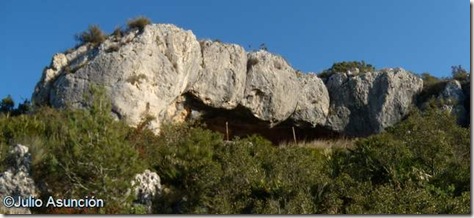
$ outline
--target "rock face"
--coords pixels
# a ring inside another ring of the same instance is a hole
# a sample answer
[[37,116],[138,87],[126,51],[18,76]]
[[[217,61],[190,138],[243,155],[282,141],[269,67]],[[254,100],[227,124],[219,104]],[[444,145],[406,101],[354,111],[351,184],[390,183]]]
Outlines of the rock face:
[[[138,124],[146,113],[157,118],[152,124],[153,128],[159,128],[160,122],[164,117],[166,108],[179,96],[196,82],[201,68],[202,59],[200,46],[192,32],[183,30],[172,25],[150,25],[145,27],[144,32],[138,35],[138,30],[128,32],[122,39],[110,38],[96,48],[86,45],[79,47],[80,52],[72,52],[65,55],[69,57],[66,62],[62,59],[57,68],[53,57],[53,65],[45,71],[45,75],[52,75],[56,78],[47,80],[49,76],[45,76],[36,88],[32,98],[35,103],[48,103],[54,107],[63,107],[69,104],[75,107],[83,106],[84,94],[88,92],[91,84],[100,84],[106,88],[111,99],[114,112],[117,116],[132,125]],[[63,57],[64,55],[59,54],[54,57]],[[63,64],[69,64],[67,69]]]
[[28,151],[28,147],[18,144],[11,148],[9,155],[10,165],[6,171],[0,174],[0,194],[2,202],[0,205],[0,211],[3,211],[8,214],[31,214],[30,208],[6,208],[3,203],[5,197],[13,197],[16,201],[20,198],[24,199],[30,197],[38,197],[38,192],[34,181],[30,175],[31,169],[31,155]]
[[242,101],[242,105],[250,110],[255,117],[261,120],[267,121],[273,124],[286,120],[294,111],[296,107],[297,99],[295,96],[299,95],[301,89],[297,85],[296,73],[282,57],[274,55],[265,51],[261,51],[249,53],[247,68],[248,69],[244,97]]
[[245,50],[238,45],[228,44],[207,40],[201,42],[201,47],[203,59],[202,70],[198,81],[192,86],[191,93],[201,100],[206,105],[217,108],[230,109],[237,107],[244,95],[247,67],[247,56]]
[[386,69],[379,72],[371,72],[363,74],[359,76],[352,76],[342,73],[335,74],[330,77],[326,85],[330,94],[331,101],[329,114],[326,126],[338,132],[343,132],[349,135],[358,136],[363,136],[382,131],[383,129],[396,123],[406,116],[413,101],[413,97],[422,90],[423,83],[422,79],[400,68]]
[[290,118],[298,123],[308,123],[314,127],[318,125],[325,125],[329,111],[329,102],[330,104],[329,94],[323,81],[314,74],[302,74],[297,77],[298,81],[297,85],[301,88],[301,92],[297,96],[297,104],[296,109]]
[[35,105],[49,105],[60,108],[68,106],[83,108],[88,106],[85,96],[93,84],[105,87],[112,104],[112,114],[135,127],[148,115],[156,118],[151,123],[151,128],[157,132],[163,122],[182,122],[192,119],[202,119],[216,130],[223,131],[228,123],[231,128],[230,132],[234,135],[238,133],[261,133],[269,136],[287,134],[295,125],[307,135],[299,136],[306,139],[317,130],[324,130],[340,134],[355,135],[365,135],[379,132],[397,122],[407,114],[413,98],[422,88],[422,80],[402,69],[388,69],[384,71],[360,74],[350,72],[335,74],[324,83],[317,75],[298,73],[281,57],[263,50],[246,53],[244,49],[237,45],[206,40],[199,42],[191,31],[187,31],[169,24],[154,24],[146,26],[143,30],[128,30],[121,39],[111,36],[97,47],[86,44],[65,53],[55,54],[51,64],[45,70],[33,93],[32,100]]

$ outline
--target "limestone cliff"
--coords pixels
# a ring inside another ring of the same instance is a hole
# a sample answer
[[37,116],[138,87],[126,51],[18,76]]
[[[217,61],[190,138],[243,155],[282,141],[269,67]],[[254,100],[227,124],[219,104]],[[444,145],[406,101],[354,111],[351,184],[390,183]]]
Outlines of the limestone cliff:
[[54,55],[52,62],[44,71],[41,79],[36,86],[32,98],[34,105],[49,105],[59,108],[69,106],[80,108],[85,106],[85,95],[92,83],[105,87],[112,103],[112,112],[118,119],[122,119],[134,127],[147,115],[155,117],[151,124],[153,130],[158,131],[163,122],[182,122],[189,119],[201,119],[212,128],[222,131],[226,124],[230,125],[232,136],[254,133],[285,138],[292,126],[297,128],[301,139],[309,138],[317,134],[333,133],[358,136],[377,133],[401,120],[408,112],[415,95],[421,91],[423,83],[420,78],[400,68],[384,70],[356,75],[344,73],[337,73],[331,76],[325,84],[317,75],[297,72],[282,57],[263,50],[248,52],[238,45],[207,40],[199,41],[192,32],[169,24],[150,24],[141,31],[135,29],[129,30],[121,37],[111,36],[97,47],[87,44],[82,45],[67,52]]

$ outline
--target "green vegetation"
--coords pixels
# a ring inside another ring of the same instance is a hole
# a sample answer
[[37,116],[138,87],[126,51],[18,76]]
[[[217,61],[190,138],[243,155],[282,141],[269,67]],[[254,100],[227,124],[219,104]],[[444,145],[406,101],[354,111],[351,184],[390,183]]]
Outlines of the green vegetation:
[[438,95],[443,91],[447,83],[451,80],[458,80],[461,84],[463,91],[464,95],[467,96],[464,102],[458,102],[461,104],[469,111],[470,107],[470,73],[469,73],[459,65],[457,66],[452,66],[451,77],[447,77],[439,78],[433,76],[426,72],[421,74],[420,76],[423,80],[423,89],[421,93],[417,97],[418,106],[424,107],[424,105],[428,104],[432,107],[440,107],[446,104],[442,99],[437,99]]
[[78,198],[93,195],[106,201],[106,207],[102,209],[54,209],[34,210],[35,213],[134,213],[145,211],[132,205],[132,196],[126,194],[131,187],[130,182],[134,175],[150,168],[160,175],[163,188],[162,194],[155,199],[152,208],[154,213],[179,213],[236,214],[246,213],[269,214],[470,214],[470,129],[459,127],[448,113],[432,108],[422,112],[414,110],[407,119],[383,133],[355,140],[337,139],[306,144],[275,146],[258,135],[226,142],[221,134],[208,130],[198,124],[165,125],[158,136],[146,128],[154,118],[148,116],[135,128],[129,127],[122,122],[114,121],[109,114],[111,108],[102,89],[93,89],[90,97],[90,110],[81,110],[40,108],[31,113],[9,116],[8,111],[14,110],[8,100],[4,100],[8,112],[0,113],[0,155],[2,171],[6,163],[6,150],[11,144],[20,143],[29,146],[32,151],[34,180],[47,185],[48,193],[42,193],[43,197],[49,196]]
[[371,64],[367,64],[363,61],[344,61],[342,62],[337,62],[333,64],[331,68],[325,70],[318,75],[321,78],[328,78],[335,73],[344,72],[346,72],[350,70],[352,71],[357,68],[359,71],[359,73],[364,73],[371,72],[375,71],[375,69]]
[[15,108],[15,103],[13,99],[9,94],[8,96],[2,99],[0,103],[0,113],[7,115],[17,116],[18,115],[27,113],[29,110],[30,112],[31,104],[28,100],[26,100],[22,103],[19,104],[17,108]]
[[158,138],[151,137],[139,143],[143,146],[144,159],[150,160],[149,164],[159,173],[165,188],[163,196],[156,201],[155,213],[210,213],[225,214],[242,213],[287,214],[313,213],[332,214],[348,213],[353,214],[367,213],[371,214],[400,213],[404,214],[427,213],[470,213],[470,147],[469,130],[457,126],[448,114],[433,109],[424,113],[415,112],[404,122],[390,129],[385,133],[359,140],[353,148],[328,148],[295,146],[275,147],[265,140],[256,136],[227,143],[222,141],[222,136],[199,127],[181,126],[166,127]]
[[452,66],[452,78],[462,82],[471,80],[470,79],[470,73],[467,72],[467,70],[463,69],[461,65],[457,65],[459,66]]
[[100,44],[106,40],[106,34],[101,30],[99,26],[95,25],[91,25],[87,30],[75,36],[76,40],[81,44],[90,43],[94,46],[96,46]]
[[133,29],[137,28],[141,31],[143,31],[146,25],[152,24],[149,18],[142,16],[140,16],[138,17],[128,21],[127,24],[127,25],[129,29]]
[[43,209],[36,209],[38,213],[68,213],[72,212],[83,213],[130,213],[132,196],[126,196],[127,192],[130,188],[130,182],[135,174],[143,171],[144,165],[138,157],[138,152],[126,139],[130,128],[123,123],[114,121],[109,115],[110,105],[103,99],[103,91],[93,91],[100,94],[90,100],[94,102],[89,110],[63,110],[59,111],[48,108],[37,109],[33,115],[21,115],[13,117],[0,114],[0,145],[2,164],[5,169],[6,147],[18,143],[27,145],[32,149],[33,164],[32,169],[34,180],[44,182],[50,192],[43,192],[41,197],[45,198],[51,195],[60,198],[83,198],[87,196],[93,196],[104,199],[107,203],[106,208],[97,210],[93,209],[75,210],[47,208]]

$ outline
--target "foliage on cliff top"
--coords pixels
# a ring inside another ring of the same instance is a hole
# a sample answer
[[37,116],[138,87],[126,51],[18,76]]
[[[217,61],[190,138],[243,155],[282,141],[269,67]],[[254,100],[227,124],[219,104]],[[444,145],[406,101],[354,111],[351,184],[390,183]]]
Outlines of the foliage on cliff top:
[[350,71],[355,74],[354,70],[357,68],[359,71],[359,73],[364,73],[376,71],[373,65],[365,63],[365,61],[344,61],[342,62],[337,62],[332,65],[331,68],[329,68],[320,73],[318,76],[322,78],[329,78],[332,74],[337,73],[344,73],[348,71]]

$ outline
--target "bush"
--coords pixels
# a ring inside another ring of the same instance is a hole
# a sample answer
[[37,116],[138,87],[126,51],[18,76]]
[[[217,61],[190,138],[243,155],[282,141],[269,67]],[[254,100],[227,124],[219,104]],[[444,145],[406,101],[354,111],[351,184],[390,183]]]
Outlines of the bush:
[[133,29],[137,28],[141,31],[143,31],[146,25],[152,24],[149,18],[143,16],[139,16],[141,17],[138,17],[128,21],[127,24],[127,25],[129,29]]
[[111,35],[115,37],[116,40],[118,40],[122,38],[123,37],[123,33],[121,28],[120,27],[116,27]]
[[346,202],[346,206],[339,210],[348,210],[352,213],[463,213],[470,211],[470,205],[466,204],[465,197],[470,195],[470,145],[469,130],[457,126],[451,115],[439,110],[431,109],[424,112],[414,112],[408,119],[383,133],[358,141],[354,149],[347,151],[340,151],[335,154],[331,164],[331,175],[335,180],[344,179],[344,183],[357,188],[350,193],[343,191],[350,188],[336,182],[332,189],[331,198],[336,198]]
[[10,95],[8,95],[8,96],[2,99],[0,103],[0,113],[4,113],[7,114],[13,112],[14,106],[15,105],[14,101]]
[[431,103],[436,103],[434,99],[438,96],[445,87],[447,83],[447,80],[438,78],[433,76],[428,73],[423,73],[420,75],[423,80],[423,88],[421,92],[417,97],[417,103],[420,108],[424,104],[430,101],[430,99],[433,99]]
[[46,188],[42,194],[42,198],[53,196],[57,198],[82,198],[86,196],[104,199],[107,207],[99,209],[91,208],[83,211],[79,208],[73,211],[59,210],[52,208],[38,208],[33,211],[43,213],[59,212],[118,213],[129,213],[131,208],[133,195],[126,195],[131,188],[131,181],[136,173],[141,173],[146,165],[138,156],[138,151],[125,139],[131,129],[123,123],[114,121],[110,114],[110,105],[104,97],[103,91],[93,91],[92,102],[89,110],[56,110],[48,108],[38,109],[34,115],[22,115],[14,117],[0,116],[0,142],[2,146],[19,143],[26,145],[32,149],[33,163],[32,170],[35,181],[44,183]]
[[314,202],[318,194],[328,181],[323,172],[326,158],[319,149],[293,147],[280,149],[272,146],[270,142],[256,136],[224,143],[222,135],[197,127],[179,125],[164,127],[160,135],[155,138],[147,136],[144,142],[136,141],[145,146],[143,154],[161,177],[165,189],[162,197],[156,200],[154,213],[195,213],[228,214],[255,213],[265,214],[312,213],[317,212]]
[[106,40],[106,34],[96,25],[92,25],[90,26],[89,26],[88,30],[76,35],[75,38],[80,44],[90,43],[95,46],[99,45],[100,44]]
[[2,113],[6,115],[17,116],[19,115],[28,113],[31,109],[31,104],[29,100],[24,100],[24,102],[19,104],[17,108],[15,108],[15,102],[11,96],[9,94],[7,97],[3,98],[1,102],[0,103],[0,114],[2,114]]
[[451,72],[453,80],[454,79],[463,82],[468,81],[470,78],[470,74],[460,65],[456,66],[452,66],[452,72]]
[[345,61],[341,62],[337,62],[332,65],[332,67],[325,70],[318,75],[321,78],[329,78],[332,74],[337,73],[351,71],[353,71],[356,67],[359,71],[359,73],[364,73],[371,72],[375,71],[375,69],[371,64],[367,64],[363,61],[350,61],[348,62]]

